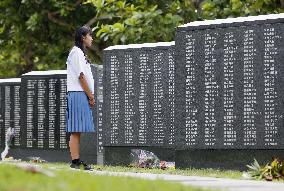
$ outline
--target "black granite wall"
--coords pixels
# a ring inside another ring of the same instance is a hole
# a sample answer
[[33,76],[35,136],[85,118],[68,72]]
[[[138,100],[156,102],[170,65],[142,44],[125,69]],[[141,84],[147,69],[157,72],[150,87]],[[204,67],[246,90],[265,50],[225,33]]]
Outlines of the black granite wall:
[[268,20],[206,25],[205,21],[202,26],[183,26],[178,28],[176,35],[176,123],[179,140],[175,143],[178,149],[190,148],[199,149],[280,149],[284,148],[283,108],[284,98],[283,74],[284,70],[284,26],[283,19]]
[[113,49],[106,49],[104,52],[104,89],[103,122],[103,142],[104,146],[150,146],[173,147],[175,139],[174,124],[175,117],[174,112],[175,103],[174,102],[174,48],[173,43],[143,45],[137,45],[137,47],[126,46],[122,48],[113,46]]
[[[94,112],[94,119],[97,130],[95,134],[83,135],[82,152],[87,154],[91,158],[96,155],[101,164],[127,164],[130,149],[135,147],[155,151],[163,160],[175,160],[178,166],[202,165],[198,160],[203,161],[211,167],[215,166],[227,168],[231,163],[235,167],[244,163],[248,163],[253,156],[259,156],[262,161],[270,160],[271,155],[283,152],[284,142],[283,114],[284,98],[283,74],[284,70],[284,18],[282,13],[278,15],[253,17],[190,23],[177,28],[175,42],[119,46],[110,47],[104,50],[104,69],[100,66],[91,66],[95,77],[95,95],[97,106]],[[47,150],[66,153],[68,137],[65,132],[66,121],[65,117],[66,101],[66,75],[46,75],[38,73],[38,75],[23,75],[21,85],[20,100],[11,101],[19,88],[5,86],[0,84],[0,147],[3,143],[4,129],[11,125],[4,120],[11,122],[17,128],[17,123],[3,117],[10,109],[4,108],[11,104],[12,109],[20,101],[21,122],[21,133],[16,136],[15,146],[26,150],[40,152]],[[243,159],[242,163],[238,163],[239,159]]]
[[[175,45],[159,47],[159,42],[155,45],[137,45],[115,46],[108,48],[104,51],[104,100],[103,113],[105,157],[107,164],[126,164],[129,159],[127,155],[134,146],[148,150],[155,150],[164,159],[175,160],[178,167],[204,167],[203,163],[209,167],[242,169],[255,158],[259,158],[260,162],[267,163],[273,155],[281,157],[284,145],[283,111],[284,95],[283,77],[284,67],[284,14],[242,18],[232,18],[224,20],[194,22],[178,27],[176,32]],[[174,157],[167,157],[170,148],[174,150]]]
[[21,96],[21,146],[24,148],[51,149],[68,149],[67,140],[67,135],[65,131],[66,125],[66,110],[67,106],[66,93],[66,86],[67,84],[66,73],[65,71],[59,74],[47,74],[39,72],[35,74],[31,72],[22,76],[21,87],[22,87]]
[[13,78],[15,79],[0,79],[0,148],[4,148],[5,144],[5,136],[8,128],[14,128],[15,133],[14,142],[14,147],[18,147],[21,146],[20,141],[20,115],[21,117],[20,108],[20,89],[21,79],[17,78]]
[[[0,81],[0,148],[4,149],[5,133],[8,127],[14,127],[16,131],[15,137],[9,155],[25,160],[29,157],[42,157],[46,160],[51,161],[70,161],[70,155],[68,146],[69,136],[65,131],[66,125],[66,112],[67,102],[66,95],[67,91],[66,70],[60,71],[35,71],[25,74],[16,82],[12,82],[5,80]],[[97,131],[94,133],[82,134],[81,145],[81,155],[83,159],[89,162],[96,163],[97,159],[98,145],[98,127],[102,126],[101,118],[102,92],[102,71],[103,67],[93,64],[92,67],[95,83],[95,90],[96,106],[93,112],[95,126]],[[102,146],[100,150],[102,153]]]

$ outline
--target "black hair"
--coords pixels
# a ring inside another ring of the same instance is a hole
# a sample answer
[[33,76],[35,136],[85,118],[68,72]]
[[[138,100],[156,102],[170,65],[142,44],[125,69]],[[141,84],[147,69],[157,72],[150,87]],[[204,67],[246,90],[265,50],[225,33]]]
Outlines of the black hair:
[[86,58],[87,62],[90,62],[87,57],[86,54],[86,49],[83,45],[83,42],[82,37],[87,35],[88,34],[92,35],[92,31],[90,27],[86,25],[83,26],[78,28],[77,27],[75,34],[75,46],[76,46],[82,50]]

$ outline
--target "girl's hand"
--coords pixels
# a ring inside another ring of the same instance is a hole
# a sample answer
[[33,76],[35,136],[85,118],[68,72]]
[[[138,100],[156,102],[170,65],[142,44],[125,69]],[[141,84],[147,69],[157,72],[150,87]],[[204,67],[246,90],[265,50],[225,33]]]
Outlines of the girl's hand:
[[96,104],[95,99],[93,95],[89,97],[89,103],[92,109],[93,108],[95,107],[95,102]]
[[89,98],[89,103],[91,108],[94,108],[95,104],[95,100],[93,96]]

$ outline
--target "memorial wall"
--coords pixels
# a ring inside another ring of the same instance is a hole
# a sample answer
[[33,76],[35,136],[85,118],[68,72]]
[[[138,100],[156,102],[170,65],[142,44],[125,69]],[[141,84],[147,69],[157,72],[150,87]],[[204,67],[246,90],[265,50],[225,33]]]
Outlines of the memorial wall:
[[180,139],[176,142],[177,148],[202,148],[243,149],[251,148],[260,149],[284,149],[284,129],[283,124],[284,104],[284,64],[284,14],[275,15],[225,19],[227,20],[201,21],[191,23],[178,27],[176,35],[176,101],[176,120]]
[[[97,65],[97,75],[95,83],[97,87],[96,94],[96,109],[97,111],[95,115],[96,116],[97,140],[97,149],[98,157],[102,156],[104,152],[103,145],[103,130],[104,132],[102,120],[103,120],[102,114],[103,102],[103,66],[101,65]],[[101,160],[103,160],[102,158]],[[99,161],[99,158],[98,159]]]
[[66,93],[67,80],[66,75],[66,70],[55,70],[53,71],[33,71],[22,75],[21,88],[22,86],[21,97],[21,146],[26,148],[49,149],[67,149],[67,138],[65,130],[66,126],[66,110],[67,106]]
[[[198,21],[183,25],[177,28],[175,42],[166,42],[111,46],[104,50],[104,67],[97,65],[92,65],[92,69],[95,79],[95,89],[96,107],[94,113],[94,119],[96,126],[96,152],[99,160],[103,162],[105,148],[125,147],[151,147],[166,148],[174,150],[203,149],[284,149],[284,84],[284,14],[270,15],[223,19],[207,21]],[[49,149],[67,149],[66,118],[66,71],[35,71],[24,74],[20,79],[0,79],[0,147],[3,147],[5,132],[9,127],[14,127],[16,131],[14,145],[22,148]]]
[[175,43],[160,43],[112,46],[104,50],[104,104],[103,108],[104,140],[104,146],[172,146],[177,149],[284,149],[284,123],[283,119],[284,105],[284,14],[245,17],[193,22],[177,28]]
[[14,140],[14,146],[17,147],[21,146],[20,141],[20,114],[21,116],[20,109],[20,91],[21,79],[19,78],[13,78],[9,79],[0,79],[0,147],[4,149],[5,143],[5,136],[8,128],[14,128],[15,135]]
[[104,50],[104,94],[103,117],[103,126],[104,132],[103,137],[104,145],[111,146],[158,146],[173,147],[175,142],[175,129],[174,125],[175,115],[175,97],[174,92],[175,88],[174,49],[174,41],[167,43],[153,43],[129,45],[120,45],[110,47]]
[[94,89],[95,93],[94,95],[96,103],[93,115],[94,117],[94,121],[96,133],[96,141],[97,163],[103,164],[103,159],[104,149],[102,145],[103,135],[102,115],[103,95],[103,81],[102,83],[103,75],[103,67],[102,65],[98,65],[92,64],[91,67],[95,82],[95,86]]
[[[15,129],[15,136],[13,140],[11,148],[36,150],[40,151],[49,150],[48,152],[54,150],[68,150],[67,144],[69,137],[65,131],[66,125],[67,91],[66,82],[66,70],[55,70],[51,71],[33,71],[22,75],[21,78],[9,79],[0,79],[0,150],[4,149],[5,143],[5,133],[10,126]],[[94,121],[96,125],[98,133],[85,136],[82,145],[82,154],[86,155],[91,152],[94,160],[89,156],[90,161],[96,161],[97,152],[103,153],[102,143],[102,103],[103,99],[102,92],[102,81],[103,67],[99,65],[91,64],[95,82],[95,90],[96,106],[93,111]],[[21,157],[16,151],[15,154],[19,157]],[[53,154],[49,153],[54,157]]]

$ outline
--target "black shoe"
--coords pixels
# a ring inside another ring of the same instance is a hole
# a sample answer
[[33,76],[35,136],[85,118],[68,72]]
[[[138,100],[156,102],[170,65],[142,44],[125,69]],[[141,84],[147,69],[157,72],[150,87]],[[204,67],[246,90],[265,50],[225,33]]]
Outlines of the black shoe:
[[76,169],[87,170],[93,170],[93,168],[82,161],[80,161],[76,163],[72,163],[70,166],[70,168]]

